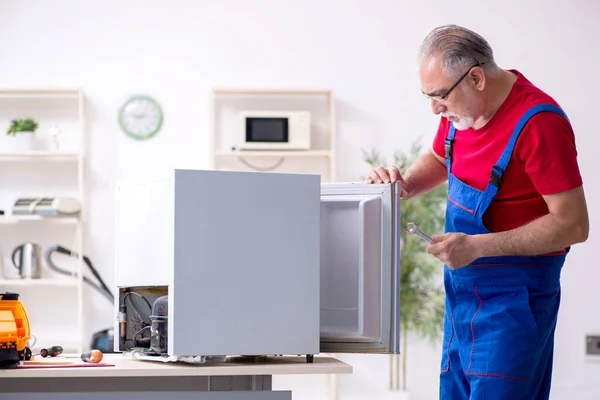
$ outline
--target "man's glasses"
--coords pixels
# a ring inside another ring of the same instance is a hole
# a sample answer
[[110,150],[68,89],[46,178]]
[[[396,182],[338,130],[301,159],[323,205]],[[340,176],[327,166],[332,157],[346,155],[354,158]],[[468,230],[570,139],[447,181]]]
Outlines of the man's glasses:
[[469,68],[451,87],[442,94],[429,94],[423,93],[428,99],[433,100],[445,100],[451,93],[462,81],[470,72],[474,67],[482,66],[485,63],[477,63]]

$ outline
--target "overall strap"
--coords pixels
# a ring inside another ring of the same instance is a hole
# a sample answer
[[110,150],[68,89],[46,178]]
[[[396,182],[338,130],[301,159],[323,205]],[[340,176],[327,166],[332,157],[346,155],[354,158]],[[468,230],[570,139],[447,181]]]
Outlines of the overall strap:
[[448,135],[445,140],[445,158],[448,172],[451,172],[452,159],[452,155],[454,139],[456,130],[453,123],[451,123],[451,126]]
[[512,154],[517,140],[523,128],[530,118],[540,112],[554,112],[564,117],[568,122],[568,117],[562,109],[557,106],[550,104],[541,104],[532,107],[524,114],[518,122],[504,151],[496,164],[492,167],[491,176],[486,192],[494,196],[498,191],[502,178]]

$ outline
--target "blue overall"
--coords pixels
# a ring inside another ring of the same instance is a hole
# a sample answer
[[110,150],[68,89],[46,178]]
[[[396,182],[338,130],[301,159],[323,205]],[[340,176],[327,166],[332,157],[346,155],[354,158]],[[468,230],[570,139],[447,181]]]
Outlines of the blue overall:
[[[440,379],[440,399],[445,400],[540,400],[549,398],[552,371],[554,336],[561,295],[560,276],[566,253],[556,256],[541,255],[537,256],[484,257],[476,260],[467,266],[453,270],[444,266],[444,282],[446,294],[443,346]],[[468,234],[482,234],[491,232],[483,225],[482,218],[495,196],[521,130],[531,117],[540,112],[555,112],[568,118],[559,107],[544,104],[536,106],[527,111],[518,122],[502,155],[492,169],[490,181],[483,192],[469,186],[452,174],[452,150],[455,134],[453,124],[446,139],[446,161],[448,172],[448,192],[445,232],[462,232]]]

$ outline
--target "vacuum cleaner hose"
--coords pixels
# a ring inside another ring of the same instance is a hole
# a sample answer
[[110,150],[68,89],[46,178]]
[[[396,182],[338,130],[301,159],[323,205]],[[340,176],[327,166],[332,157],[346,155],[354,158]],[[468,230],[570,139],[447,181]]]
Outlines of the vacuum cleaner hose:
[[[84,255],[82,258],[92,273],[98,281],[99,285],[94,282],[85,275],[82,280],[105,296],[109,301],[114,302],[114,296],[90,261],[88,257]],[[66,248],[59,245],[55,245],[48,248],[45,254],[45,261],[50,268],[60,273],[68,276],[77,277],[77,273],[72,271],[67,270],[60,268],[51,261],[52,253],[57,252],[73,257],[78,257],[78,254]]]

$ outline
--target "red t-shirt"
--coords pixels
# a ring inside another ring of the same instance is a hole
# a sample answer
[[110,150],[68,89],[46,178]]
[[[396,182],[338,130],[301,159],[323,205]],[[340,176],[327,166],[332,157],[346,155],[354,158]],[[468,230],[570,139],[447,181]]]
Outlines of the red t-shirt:
[[[548,213],[548,209],[542,196],[568,190],[582,185],[582,179],[578,165],[574,133],[568,121],[558,114],[551,112],[541,112],[532,117],[523,129],[516,143],[502,180],[498,193],[483,218],[484,225],[492,232],[504,231],[523,225]],[[516,70],[510,70],[518,76],[508,97],[488,123],[480,129],[469,129],[462,131],[456,131],[453,149],[452,173],[465,183],[479,190],[484,190],[489,182],[492,167],[500,158],[520,117],[532,106],[543,103],[558,105],[555,100],[535,86]],[[443,158],[445,154],[444,142],[452,122],[442,116],[433,145],[435,152]]]

